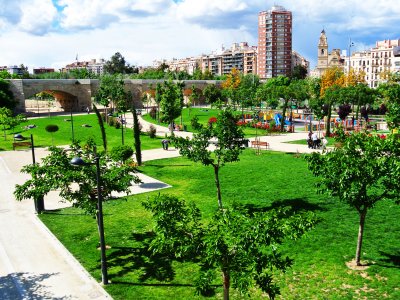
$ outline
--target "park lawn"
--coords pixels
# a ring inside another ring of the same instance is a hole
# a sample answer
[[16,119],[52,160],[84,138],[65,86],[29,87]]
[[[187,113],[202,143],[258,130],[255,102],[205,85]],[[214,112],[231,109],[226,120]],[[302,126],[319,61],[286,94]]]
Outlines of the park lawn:
[[[267,151],[258,156],[249,148],[242,154],[240,162],[228,164],[221,169],[220,176],[223,202],[225,206],[234,204],[245,205],[258,209],[288,206],[297,211],[313,211],[319,219],[317,226],[305,236],[296,241],[288,241],[281,250],[294,260],[293,267],[283,274],[278,273],[275,278],[283,293],[278,299],[400,299],[400,264],[399,240],[400,224],[398,220],[400,207],[390,202],[379,203],[367,216],[362,259],[372,263],[368,269],[361,271],[352,271],[344,265],[355,256],[358,227],[358,216],[356,212],[335,199],[315,192],[315,179],[307,169],[305,160],[296,154],[279,153]],[[116,299],[208,299],[196,295],[193,283],[197,266],[193,264],[161,260],[156,257],[150,258],[144,247],[153,224],[149,213],[142,208],[141,202],[160,193],[169,193],[196,203],[200,208],[205,218],[209,218],[217,208],[217,202],[212,168],[193,163],[183,157],[146,162],[141,171],[173,186],[167,190],[131,196],[121,200],[109,201],[104,205],[106,242],[111,248],[107,252],[109,273],[112,284],[106,286],[106,290]],[[73,208],[41,214],[41,219],[93,276],[100,282],[100,253],[96,248],[98,244],[98,236],[94,219]],[[252,289],[251,299],[265,299],[258,289]],[[222,299],[222,289],[219,285],[213,298]],[[239,295],[231,289],[231,299],[248,299]],[[163,275],[170,279],[157,280]]]
[[[54,146],[67,145],[71,144],[72,140],[72,128],[70,116],[52,116],[54,117],[32,118],[22,123],[13,130],[7,130],[6,141],[4,138],[4,132],[0,142],[0,150],[12,150],[13,137],[15,133],[20,133],[28,141],[30,141],[30,135],[33,134],[34,143],[35,147],[46,147],[51,146],[54,141]],[[103,144],[97,118],[95,114],[85,114],[73,116],[74,138],[77,141],[86,142],[88,138],[93,138],[101,150]],[[111,127],[105,124],[108,148],[110,149],[115,146],[122,144],[122,130]],[[142,150],[152,149],[161,147],[161,138],[156,138],[152,139],[146,134],[142,132],[141,139]],[[124,128],[124,144],[133,146],[133,132],[131,128]],[[47,132],[45,128],[48,124],[53,124],[59,127],[58,131],[52,134]],[[28,125],[34,125],[37,127],[30,129],[24,129]],[[83,127],[84,123],[91,127]]]

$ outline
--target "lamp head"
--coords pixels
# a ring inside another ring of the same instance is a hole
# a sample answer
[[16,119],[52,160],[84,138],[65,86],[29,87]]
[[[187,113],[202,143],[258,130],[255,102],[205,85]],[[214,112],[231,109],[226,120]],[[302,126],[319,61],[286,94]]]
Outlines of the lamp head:
[[73,157],[70,162],[71,165],[76,166],[85,166],[88,164],[80,157]]

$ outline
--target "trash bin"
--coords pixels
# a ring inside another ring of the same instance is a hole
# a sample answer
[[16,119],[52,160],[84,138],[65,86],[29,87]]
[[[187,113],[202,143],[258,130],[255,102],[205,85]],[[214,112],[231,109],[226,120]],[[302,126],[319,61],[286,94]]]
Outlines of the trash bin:
[[185,131],[186,133],[187,129],[187,125],[184,124],[183,127],[183,131]]
[[242,141],[242,145],[243,143],[244,147],[248,148],[246,147],[249,147],[249,140],[247,139],[243,139]]

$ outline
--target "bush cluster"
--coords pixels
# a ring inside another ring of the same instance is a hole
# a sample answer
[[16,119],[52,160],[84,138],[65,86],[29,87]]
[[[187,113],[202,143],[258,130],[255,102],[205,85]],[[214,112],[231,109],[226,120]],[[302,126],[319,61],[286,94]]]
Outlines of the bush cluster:
[[157,113],[157,111],[155,107],[152,107],[149,113],[149,114],[152,119],[156,119]]
[[147,134],[148,134],[150,138],[155,138],[156,136],[156,127],[154,125],[150,125],[149,129],[147,130]]

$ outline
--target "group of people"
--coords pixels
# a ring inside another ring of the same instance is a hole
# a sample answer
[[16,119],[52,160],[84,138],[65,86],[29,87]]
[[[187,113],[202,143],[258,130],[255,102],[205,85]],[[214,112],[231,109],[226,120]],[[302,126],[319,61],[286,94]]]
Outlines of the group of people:
[[318,149],[322,147],[324,150],[326,147],[326,146],[328,143],[327,139],[324,137],[322,137],[322,139],[319,138],[316,132],[309,131],[307,142],[309,148],[314,149]]

